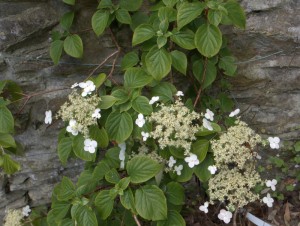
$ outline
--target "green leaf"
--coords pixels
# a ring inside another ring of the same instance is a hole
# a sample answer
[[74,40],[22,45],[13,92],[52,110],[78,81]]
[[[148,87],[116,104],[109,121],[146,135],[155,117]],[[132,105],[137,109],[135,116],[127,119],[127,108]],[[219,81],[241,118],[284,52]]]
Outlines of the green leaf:
[[224,70],[224,74],[228,75],[229,76],[234,76],[237,69],[237,64],[236,66],[234,57],[230,56],[224,56],[226,57],[221,57],[218,64],[219,68],[223,69]]
[[133,183],[141,183],[146,181],[152,178],[153,177],[161,170],[162,166],[157,162],[149,157],[143,156],[136,156],[129,161],[126,166],[127,172],[131,179],[132,184]]
[[59,185],[59,192],[57,194],[57,199],[61,201],[66,201],[73,198],[75,195],[75,187],[71,180],[68,178],[64,176],[60,184]]
[[211,127],[212,125],[213,130],[209,130],[205,128],[202,126],[199,130],[195,135],[198,136],[205,136],[220,132],[221,132],[221,128],[218,124],[211,122]]
[[176,164],[177,166],[179,165],[183,165],[183,168],[181,172],[181,175],[177,175],[176,172],[169,173],[172,174],[170,175],[172,179],[178,182],[186,182],[190,180],[191,180],[193,173],[193,169],[189,167],[185,161],[183,160],[178,160]]
[[78,226],[98,226],[98,222],[96,216],[94,212],[89,206],[85,205],[86,206],[80,205],[79,205],[74,212],[74,216]]
[[105,158],[105,163],[106,163],[112,168],[119,168],[120,164],[120,160],[119,158],[120,148],[118,147],[113,147],[115,148],[110,148],[110,149],[106,151]]
[[87,161],[94,161],[96,156],[96,151],[95,153],[91,153],[86,151],[84,151],[84,140],[85,140],[83,136],[81,135],[77,135],[73,140],[73,142],[72,147],[73,145],[73,150],[76,156],[81,159]]
[[296,152],[300,152],[300,141],[299,141],[294,144],[294,148]]
[[73,144],[72,138],[68,137],[61,139],[58,145],[58,154],[59,158],[63,165],[65,165],[70,154],[72,150],[72,142]]
[[106,131],[102,126],[101,130],[98,126],[91,126],[89,130],[89,134],[91,139],[95,140],[100,148],[106,148],[108,146],[109,142],[109,140],[108,135]]
[[69,35],[64,41],[64,49],[67,54],[73,57],[78,58],[82,57],[83,53],[83,44],[81,39],[79,35],[73,34],[75,35]]
[[3,158],[2,161],[3,161],[2,166],[4,170],[5,173],[8,174],[12,174],[20,170],[20,164],[12,159],[11,156],[7,155],[8,154],[3,154],[2,157]]
[[98,9],[108,8],[112,8],[113,6],[113,4],[111,0],[101,0],[97,8]]
[[130,98],[129,93],[130,93],[129,91],[124,89],[125,88],[118,88],[118,89],[113,91],[112,94],[112,96],[116,97],[118,99],[116,103],[116,105],[119,105],[127,102]]
[[125,24],[131,24],[131,17],[127,10],[120,8],[122,9],[118,9],[116,12],[116,17],[119,22]]
[[0,133],[12,133],[14,130],[14,121],[13,117],[11,113],[7,107],[4,106],[0,108]]
[[130,68],[126,70],[124,77],[124,86],[130,88],[139,88],[144,86],[148,84],[152,81],[152,77],[147,74],[142,68]]
[[108,165],[105,161],[102,161],[98,163],[93,172],[93,177],[94,179],[99,181],[103,179],[106,173],[106,172],[110,170],[110,167]]
[[54,220],[56,221],[64,218],[67,214],[70,208],[71,204],[70,202],[64,202],[54,201],[56,202],[52,202],[51,209],[49,213],[47,215],[47,220],[50,225],[51,225],[50,221]]
[[160,7],[158,12],[158,16],[160,20],[160,21],[167,20],[169,22],[171,22],[176,21],[177,17],[177,11],[175,9],[168,7]]
[[174,210],[170,210],[169,212],[168,210],[168,215],[167,220],[162,221],[158,221],[157,226],[185,226],[186,224],[184,219],[178,212]]
[[118,99],[116,97],[109,95],[103,95],[105,96],[101,96],[101,100],[99,104],[99,108],[102,109],[107,109],[111,107]]
[[166,103],[167,102],[173,101],[173,94],[177,92],[176,88],[173,84],[166,82],[160,82],[159,84],[154,87],[153,86],[152,92],[152,96],[159,96],[160,98],[159,100],[162,102]]
[[143,0],[120,0],[120,7],[129,11],[137,11],[141,6],[143,2]]
[[213,158],[212,154],[208,154],[204,161],[200,163],[200,164],[194,167],[194,172],[201,182],[207,182],[211,176],[211,174],[209,170],[208,171],[208,167],[214,164]]
[[170,7],[174,7],[175,5],[179,0],[163,0],[163,2],[166,6]]
[[129,68],[134,67],[137,63],[138,65],[139,59],[138,54],[135,52],[134,51],[127,53],[122,59],[121,66],[122,70],[125,70]]
[[50,56],[55,65],[57,65],[58,64],[61,57],[62,52],[64,43],[62,40],[56,40],[52,42],[50,48]]
[[64,3],[71,5],[75,5],[75,0],[63,0]]
[[130,182],[131,182],[131,178],[129,177],[124,177],[126,178],[122,178],[118,183],[116,186],[122,190],[124,190],[128,187]]
[[133,129],[133,122],[131,117],[127,112],[123,112],[121,113],[117,111],[113,111],[108,117],[105,126],[108,134],[111,140],[115,140],[117,143],[121,143],[125,141],[131,134]]
[[181,28],[189,23],[195,19],[199,16],[200,16],[202,12],[205,7],[205,3],[197,2],[193,2],[191,3],[187,2],[183,2],[183,3],[179,5],[177,16],[177,22],[179,31]]
[[171,69],[172,59],[171,54],[167,52],[168,51],[164,48],[158,49],[158,48],[154,46],[148,53],[145,58],[147,69],[154,79],[159,81],[169,73]]
[[0,133],[0,146],[4,147],[2,148],[7,148],[11,147],[15,148],[16,146],[15,140],[14,139],[10,134],[4,133]]
[[133,47],[134,46],[152,38],[155,34],[155,32],[152,26],[148,24],[142,24],[138,26],[134,31],[132,42]]
[[191,151],[192,153],[196,154],[198,159],[200,163],[204,160],[207,154],[209,147],[209,141],[204,139],[200,140],[198,140],[192,144]]
[[171,182],[167,184],[166,189],[166,193],[167,201],[175,205],[182,205],[184,204],[185,196],[184,191],[184,187],[180,184],[176,182]]
[[186,54],[177,50],[175,50],[171,52],[172,60],[172,66],[178,71],[185,75],[186,75],[187,65],[187,59]]
[[60,21],[60,25],[61,25],[63,29],[68,30],[69,30],[72,25],[74,17],[74,12],[69,12],[65,13],[62,17]]
[[110,194],[110,190],[104,190],[100,192],[99,193],[95,199],[95,204],[97,208],[101,219],[105,220],[111,213],[113,209],[114,201],[111,197]]
[[95,12],[92,17],[92,27],[96,35],[99,36],[103,33],[108,23],[109,17],[109,11],[103,10],[99,10]]
[[176,43],[179,46],[185,49],[189,50],[196,49],[194,39],[195,35],[193,31],[188,29],[184,29],[186,30],[177,31],[173,31],[174,34],[170,37],[172,41]]
[[203,60],[198,60],[193,63],[193,74],[195,78],[199,81],[202,87],[202,89],[204,89],[211,85],[215,80],[217,75],[217,70],[215,65],[212,61],[208,60],[207,61],[205,73],[205,78],[203,82],[204,67],[204,63]]
[[130,188],[126,190],[125,190],[122,196],[120,196],[120,199],[121,203],[126,209],[131,210],[134,212],[135,212],[135,201],[132,190]]
[[167,41],[167,38],[163,36],[161,36],[157,38],[157,45],[159,49],[166,45]]
[[105,178],[107,182],[108,180],[108,182],[113,184],[117,184],[120,180],[121,179],[116,169],[112,168],[114,169],[112,169],[107,172],[106,171]]
[[219,28],[214,25],[210,24],[203,24],[203,25],[199,27],[195,35],[195,44],[199,52],[203,55],[207,57],[212,57],[218,53],[222,45],[222,34]]
[[97,87],[95,88],[98,88],[105,82],[106,78],[107,77],[105,73],[100,73],[97,77],[90,79],[93,81],[95,86]]
[[217,10],[209,10],[208,13],[208,21],[212,24],[216,26],[218,26],[222,19],[222,12]]
[[150,115],[153,111],[152,105],[149,104],[149,99],[143,96],[140,96],[136,98],[132,101],[132,105],[133,109],[139,113],[140,113],[144,115]]
[[136,190],[135,197],[135,203],[136,209],[139,215],[145,219],[155,221],[161,220],[165,220],[167,217],[167,207],[166,198],[163,193],[161,189],[154,185],[146,185]]
[[219,98],[220,103],[220,107],[222,111],[227,112],[228,112],[232,111],[234,104],[233,100],[230,98],[229,98],[227,94],[223,93],[221,93],[218,98]]
[[236,26],[240,28],[245,29],[246,25],[246,18],[245,13],[243,9],[240,5],[239,3],[234,0],[228,0],[224,5],[225,8],[228,12],[228,16],[232,23]]

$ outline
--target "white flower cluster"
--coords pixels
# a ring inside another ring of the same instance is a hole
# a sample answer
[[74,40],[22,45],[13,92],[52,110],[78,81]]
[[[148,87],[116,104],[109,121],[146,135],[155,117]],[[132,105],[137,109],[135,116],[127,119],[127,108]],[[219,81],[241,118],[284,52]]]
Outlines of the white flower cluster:
[[89,81],[78,83],[80,84],[76,83],[71,86],[72,90],[73,89],[79,86],[79,87],[83,89],[82,94],[80,94],[84,97],[91,94],[96,88],[96,87],[92,81],[88,80]]
[[172,146],[176,148],[183,148],[186,156],[190,153],[191,145],[192,141],[196,139],[195,134],[199,129],[199,126],[193,123],[200,118],[199,114],[193,111],[190,111],[179,99],[174,104],[167,106],[160,104],[160,110],[151,114],[148,120],[154,124],[154,131],[150,132],[150,137],[156,139],[161,149]]
[[101,116],[100,111],[97,107],[101,99],[95,95],[87,96],[88,97],[83,97],[74,91],[68,97],[69,101],[68,101],[62,105],[58,113],[58,117],[61,117],[63,121],[68,122],[67,131],[74,136],[78,135],[78,133],[83,133],[85,138],[89,138],[88,131],[88,127],[92,125],[96,125],[98,120]]
[[214,119],[214,113],[208,109],[206,109],[206,113],[204,115],[205,118],[203,118],[203,127],[211,131],[213,130],[213,128],[210,121],[213,121]]
[[177,165],[175,165],[177,161],[175,160],[173,156],[170,156],[169,160],[168,161],[168,165],[169,169],[167,170],[172,170],[172,168],[174,168],[173,172],[174,170],[179,177],[181,174],[182,169],[183,171],[183,166],[182,164],[175,166]]

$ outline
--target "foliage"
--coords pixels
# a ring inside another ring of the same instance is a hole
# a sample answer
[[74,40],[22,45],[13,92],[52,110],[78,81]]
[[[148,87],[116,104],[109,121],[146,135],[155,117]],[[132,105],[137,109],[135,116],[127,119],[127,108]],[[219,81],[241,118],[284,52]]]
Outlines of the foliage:
[[12,101],[19,99],[19,94],[21,90],[19,86],[15,83],[9,80],[2,80],[0,83],[0,165],[3,169],[6,174],[12,174],[19,170],[20,170],[20,164],[14,160],[11,156],[11,154],[20,154],[22,151],[22,146],[15,140],[13,136],[14,130],[15,125],[13,116],[11,112],[8,107]]

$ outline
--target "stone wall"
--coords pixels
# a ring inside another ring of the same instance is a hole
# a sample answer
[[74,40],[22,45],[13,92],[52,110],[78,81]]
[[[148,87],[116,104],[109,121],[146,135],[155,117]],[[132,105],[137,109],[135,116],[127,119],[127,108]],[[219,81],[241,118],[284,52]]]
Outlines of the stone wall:
[[[247,12],[247,31],[235,30],[226,30],[229,37],[229,42],[239,62],[239,77],[233,80],[232,94],[240,108],[246,111],[242,117],[263,134],[277,134],[288,140],[299,138],[300,98],[300,2],[296,0],[243,0],[242,3]],[[53,66],[49,57],[49,32],[58,26],[60,15],[68,9],[60,0],[0,0],[0,79],[12,79],[20,84],[25,93],[37,93],[41,91],[66,88],[71,86],[76,81],[81,81],[98,63],[115,50],[108,33],[97,39],[90,30],[81,34],[84,40],[85,50],[84,57],[81,61],[64,56],[59,66]],[[59,91],[33,97],[18,116],[17,120],[19,124],[16,139],[24,145],[26,151],[24,156],[17,159],[22,165],[22,170],[14,175],[9,177],[1,175],[0,180],[0,222],[5,212],[5,208],[18,208],[26,205],[35,206],[49,203],[53,186],[64,174],[75,179],[81,170],[83,165],[80,161],[72,161],[65,166],[61,166],[56,154],[57,136],[59,130],[62,126],[62,122],[55,122],[52,126],[48,127],[43,123],[45,111],[49,109],[55,112],[64,101],[69,89]],[[76,28],[80,30],[90,27],[89,22],[97,2],[82,0],[78,2],[83,6],[77,13]],[[128,47],[128,35],[125,30],[116,35],[124,47]],[[108,71],[109,65],[101,70]]]

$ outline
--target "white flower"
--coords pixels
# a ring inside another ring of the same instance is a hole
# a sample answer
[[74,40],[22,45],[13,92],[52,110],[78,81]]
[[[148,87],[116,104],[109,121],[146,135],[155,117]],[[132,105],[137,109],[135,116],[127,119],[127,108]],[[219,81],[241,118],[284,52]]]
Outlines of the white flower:
[[270,143],[271,150],[272,149],[279,149],[279,147],[280,139],[277,137],[269,137],[268,140]]
[[52,111],[50,110],[48,111],[46,111],[45,114],[45,121],[44,119],[45,123],[46,124],[51,124],[52,122]]
[[77,125],[76,127],[77,122],[73,119],[72,118],[69,122],[69,124],[66,129],[68,133],[69,132],[72,133],[73,136],[77,136],[78,134]]
[[203,206],[202,204],[199,208],[199,210],[204,212],[207,213],[208,213],[208,209],[209,203],[207,202],[205,202]]
[[218,217],[219,219],[224,221],[224,223],[228,224],[230,221],[232,217],[232,213],[229,211],[224,210],[226,209],[221,209],[219,215],[218,213]]
[[214,113],[208,109],[206,109],[206,112],[204,116],[205,116],[205,118],[211,121],[215,120],[214,119]]
[[209,165],[208,170],[209,170],[211,174],[215,174],[217,170],[217,167],[214,165],[210,166]]
[[78,83],[74,83],[71,87],[71,89],[73,89],[79,86],[79,84]]
[[94,140],[89,139],[85,139],[84,144],[84,151],[90,152],[91,153],[95,153],[97,146],[97,142]]
[[121,161],[120,164],[120,168],[123,169],[124,169],[125,165],[125,159],[126,143],[124,142],[119,144],[118,143],[118,147],[121,149],[119,155],[119,160]]
[[263,202],[266,204],[267,204],[268,207],[272,207],[273,205],[274,199],[270,196],[269,192],[266,197],[263,198]]
[[137,120],[136,118],[135,124],[139,126],[137,127],[143,127],[144,123],[145,125],[145,120],[143,114],[139,114]]
[[275,187],[277,183],[277,180],[275,179],[271,180],[268,180],[265,182],[267,187],[270,187],[274,192],[276,189],[276,187]]
[[126,143],[124,142],[119,144],[118,143],[118,147],[122,150],[125,151],[126,149]]
[[174,169],[175,170],[177,175],[180,176],[181,174],[182,168],[183,170],[183,165],[177,165],[179,166],[175,166]]
[[211,131],[213,130],[213,128],[210,122],[211,121],[208,121],[205,117],[203,120],[203,127]]
[[83,88],[82,96],[84,97],[86,96],[96,89],[96,87],[92,81],[88,80],[89,81],[79,83],[79,87],[82,88]]
[[233,117],[239,114],[240,113],[240,109],[237,109],[233,111],[229,114],[229,117]]
[[149,133],[147,132],[143,132],[142,130],[141,134],[143,138],[143,141],[146,141],[149,137]]
[[173,156],[170,156],[168,163],[168,165],[171,169],[173,166],[176,162],[176,161]]
[[153,96],[149,102],[150,106],[151,105],[158,101],[159,100],[159,96]]
[[189,157],[187,157],[184,159],[188,164],[190,168],[193,168],[194,166],[199,164],[200,163],[197,157],[197,155],[191,153]]
[[31,212],[30,206],[28,205],[26,205],[26,206],[22,208],[22,212],[23,216],[24,216],[28,217],[30,212]]
[[92,118],[95,118],[100,119],[101,117],[100,111],[102,111],[98,108],[96,109],[95,110],[93,114],[92,113]]
[[184,93],[181,91],[177,91],[176,96],[181,97],[179,96],[184,96]]

